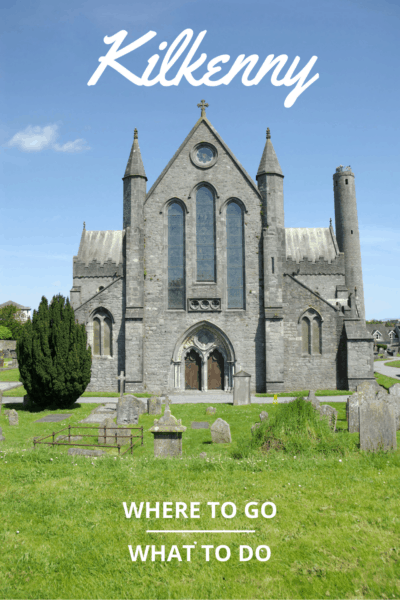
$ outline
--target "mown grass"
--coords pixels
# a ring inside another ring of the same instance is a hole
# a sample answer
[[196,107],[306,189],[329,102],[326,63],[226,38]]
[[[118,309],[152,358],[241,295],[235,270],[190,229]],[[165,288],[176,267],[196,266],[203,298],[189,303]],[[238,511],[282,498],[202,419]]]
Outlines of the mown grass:
[[385,362],[385,366],[388,366],[396,368],[400,368],[400,360],[396,360],[398,361],[393,361]]
[[[218,405],[216,416],[205,415],[206,405],[172,405],[172,413],[189,428],[183,435],[183,459],[153,459],[152,435],[145,431],[145,446],[136,450],[134,456],[119,459],[112,454],[97,459],[67,456],[67,447],[32,447],[33,436],[47,433],[84,418],[95,406],[81,405],[59,413],[72,413],[73,417],[59,424],[34,422],[50,411],[32,413],[14,405],[19,414],[19,425],[11,428],[2,414],[0,421],[6,441],[2,442],[0,456],[0,539],[2,550],[0,565],[0,598],[370,598],[399,598],[400,520],[398,509],[400,452],[368,454],[348,450],[342,457],[319,452],[293,455],[281,452],[257,453],[246,459],[236,460],[231,457],[232,448],[240,437],[247,436],[262,407],[254,405],[241,407]],[[200,519],[126,519],[122,504],[131,502],[200,501]],[[172,544],[177,545],[185,560],[132,562],[128,550],[128,545],[166,545],[167,556]],[[191,420],[213,420],[220,416],[231,424],[233,445],[211,445],[209,430],[191,430]],[[146,529],[255,529],[255,534],[147,534]],[[269,545],[272,558],[266,563],[256,561],[238,562],[238,548],[241,543],[250,546]],[[275,502],[278,514],[271,520],[245,518],[244,509],[247,502]],[[238,514],[234,519],[211,518],[207,502],[235,502]],[[228,545],[233,554],[228,562],[218,562],[212,554],[210,562],[204,560],[201,544]],[[357,449],[358,435],[345,433],[345,403],[338,403],[340,436],[349,436]],[[147,430],[153,422],[153,416],[141,415],[139,424]],[[197,544],[188,563],[182,544]],[[271,405],[268,410],[271,420],[283,406]],[[208,460],[199,459],[198,454],[205,449]]]
[[400,383],[400,379],[396,379],[379,373],[374,373],[375,377],[378,384],[387,389],[388,389],[395,384]]

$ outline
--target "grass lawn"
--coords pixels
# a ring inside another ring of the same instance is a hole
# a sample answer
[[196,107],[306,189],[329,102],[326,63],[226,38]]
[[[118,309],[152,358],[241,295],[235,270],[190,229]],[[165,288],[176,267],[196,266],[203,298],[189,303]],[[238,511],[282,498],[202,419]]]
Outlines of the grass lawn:
[[[71,418],[56,424],[34,422],[50,411],[30,412],[14,404],[19,416],[19,425],[11,428],[2,413],[0,421],[6,440],[0,447],[0,536],[2,551],[0,566],[0,598],[152,598],[398,598],[400,594],[400,518],[398,509],[400,452],[365,454],[357,450],[342,456],[292,456],[283,453],[257,454],[247,459],[231,459],[232,446],[243,436],[250,436],[250,428],[264,407],[219,405],[215,416],[205,414],[206,405],[172,405],[172,412],[188,429],[183,435],[183,459],[153,459],[153,436],[147,431],[155,417],[141,414],[139,423],[145,429],[144,446],[135,449],[133,457],[117,458],[113,450],[102,458],[68,457],[66,446],[32,448],[33,436],[44,435],[76,423],[90,412],[95,405],[75,405],[72,409],[52,412],[72,414]],[[126,518],[121,504],[134,502],[200,502],[200,519],[186,519]],[[165,545],[167,558],[172,545],[177,546],[183,560],[132,562],[127,545],[140,545]],[[230,422],[233,444],[211,445],[210,430],[191,430],[190,423],[194,420],[213,422],[217,416]],[[247,502],[267,502],[275,502],[277,513],[273,519],[248,519],[243,514]],[[268,562],[239,562],[238,551],[241,544],[255,549],[262,544],[270,547],[271,557]],[[158,534],[146,533],[146,529],[254,529],[256,533],[172,533]],[[236,518],[211,517],[207,502],[234,502],[237,508]],[[229,546],[232,554],[228,562],[218,562],[212,551],[209,563],[205,560],[203,544]],[[337,403],[339,436],[351,436],[357,443],[359,435],[346,432],[345,403]],[[191,561],[187,561],[183,545],[194,545]],[[282,408],[271,404],[267,408],[269,415]],[[208,460],[197,458],[202,451],[207,451]]]
[[375,377],[378,384],[388,389],[395,384],[400,383],[400,379],[398,379],[392,378],[382,374],[376,373],[375,372]]
[[400,368],[400,360],[396,360],[398,361],[390,361],[385,363],[385,366],[388,366],[396,368]]

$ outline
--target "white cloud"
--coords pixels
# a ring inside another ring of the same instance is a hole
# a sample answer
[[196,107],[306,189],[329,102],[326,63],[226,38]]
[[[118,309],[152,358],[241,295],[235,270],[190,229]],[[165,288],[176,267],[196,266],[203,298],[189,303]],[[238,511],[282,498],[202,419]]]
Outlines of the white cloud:
[[27,152],[40,151],[47,147],[51,146],[58,137],[58,126],[54,124],[55,125],[48,125],[44,127],[36,126],[29,126],[24,130],[16,133],[8,143],[9,146],[16,146],[21,150]]
[[37,152],[49,148],[58,152],[66,152],[71,153],[80,152],[91,149],[87,144],[86,140],[81,138],[74,141],[70,141],[63,144],[56,143],[56,139],[59,137],[58,124],[51,124],[43,127],[30,125],[23,130],[15,134],[8,143],[8,147],[18,147],[21,151],[28,152]]
[[62,145],[58,144],[59,143],[54,144],[54,149],[59,152],[68,152],[72,153],[75,152],[79,152],[90,149],[85,139],[77,139],[72,142],[68,142]]

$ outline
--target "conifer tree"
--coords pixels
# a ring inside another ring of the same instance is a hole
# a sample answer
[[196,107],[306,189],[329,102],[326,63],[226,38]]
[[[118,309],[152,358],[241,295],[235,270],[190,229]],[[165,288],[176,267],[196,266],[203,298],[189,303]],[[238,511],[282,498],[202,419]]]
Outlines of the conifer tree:
[[68,300],[60,295],[53,297],[50,307],[46,298],[43,296],[38,311],[34,311],[32,321],[27,323],[17,343],[17,351],[20,373],[20,378],[24,385],[30,400],[38,407],[43,408],[52,406],[60,408],[65,408],[72,405],[84,392],[90,380],[91,374],[91,349],[87,347],[87,339],[85,326],[75,322],[74,312]]

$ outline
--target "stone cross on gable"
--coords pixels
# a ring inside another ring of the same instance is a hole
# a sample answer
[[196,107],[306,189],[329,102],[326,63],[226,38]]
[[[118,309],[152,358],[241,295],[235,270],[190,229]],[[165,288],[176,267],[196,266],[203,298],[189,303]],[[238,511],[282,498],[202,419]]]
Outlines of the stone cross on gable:
[[115,377],[119,380],[120,380],[120,395],[121,399],[123,398],[124,388],[124,386],[126,378],[124,374],[124,371],[121,371],[119,376]]
[[200,108],[201,108],[201,117],[205,117],[206,115],[205,108],[207,107],[208,109],[209,105],[209,104],[205,102],[205,100],[204,99],[200,101],[202,102],[196,105]]

